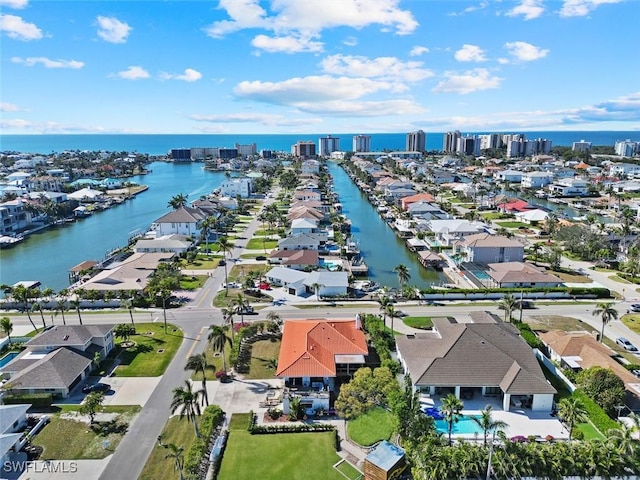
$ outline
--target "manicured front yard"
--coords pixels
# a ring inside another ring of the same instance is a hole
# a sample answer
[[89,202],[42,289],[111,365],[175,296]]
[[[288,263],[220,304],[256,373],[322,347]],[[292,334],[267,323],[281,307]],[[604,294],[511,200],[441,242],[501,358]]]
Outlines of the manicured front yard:
[[498,225],[505,228],[518,228],[523,227],[528,228],[531,226],[527,224],[522,222],[512,221],[497,221],[499,222],[494,222]]
[[203,275],[191,276],[181,275],[180,282],[180,289],[185,290],[192,291],[202,287],[206,281],[208,277]]
[[424,329],[430,329],[433,325],[431,317],[425,316],[409,316],[402,319],[405,324],[406,325],[413,328]]
[[[178,473],[174,469],[174,460],[166,457],[168,450],[157,445],[152,451],[138,480],[173,480],[178,478]],[[164,428],[162,434],[162,440],[163,444],[174,444],[179,447],[184,447],[185,454],[189,449],[195,438],[193,424],[185,418],[181,419],[177,416],[170,418]]]
[[[33,437],[32,444],[44,448],[39,460],[54,460],[101,459],[113,453],[126,432],[128,425],[141,408],[137,406],[123,408],[121,413],[113,422],[103,423],[95,423],[91,428],[87,422],[72,418],[67,418],[70,409],[65,409],[59,414],[50,415],[51,420],[42,430]],[[109,442],[107,450],[105,447],[105,441]],[[108,428],[102,430],[102,425]]]
[[334,432],[273,434],[263,435],[251,435],[246,431],[247,425],[244,421],[238,423],[238,429],[231,430],[217,480],[259,479],[264,480],[344,480],[344,477],[332,466],[341,459],[334,449]]
[[262,340],[254,343],[252,347],[252,354],[248,373],[243,376],[247,379],[262,379],[273,378],[276,370],[275,367],[279,354],[281,341],[277,340]]
[[263,237],[264,238],[253,238],[247,242],[246,249],[253,250],[266,249],[267,251],[276,248],[278,244],[278,240],[267,239]]
[[136,344],[120,352],[118,359],[119,364],[115,371],[117,376],[130,377],[142,376],[141,377],[162,375],[183,341],[183,332],[172,324],[167,324],[167,334],[164,333],[164,325],[161,321],[157,323],[146,323],[136,324],[136,329],[138,333],[129,339]]
[[380,407],[377,407],[354,419],[349,421],[347,426],[349,438],[359,445],[365,446],[369,446],[381,440],[388,440],[391,436],[395,428],[393,416],[390,412]]

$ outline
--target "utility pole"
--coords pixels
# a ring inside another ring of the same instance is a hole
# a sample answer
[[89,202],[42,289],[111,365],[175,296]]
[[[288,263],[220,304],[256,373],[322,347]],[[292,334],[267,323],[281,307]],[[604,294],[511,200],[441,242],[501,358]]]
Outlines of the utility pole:
[[521,290],[520,305],[519,319],[519,323],[522,323],[523,317],[523,290]]
[[494,428],[492,438],[487,466],[486,475],[485,480],[490,480],[491,478],[491,474],[492,468],[491,470],[492,459],[494,447],[495,440],[497,429]]

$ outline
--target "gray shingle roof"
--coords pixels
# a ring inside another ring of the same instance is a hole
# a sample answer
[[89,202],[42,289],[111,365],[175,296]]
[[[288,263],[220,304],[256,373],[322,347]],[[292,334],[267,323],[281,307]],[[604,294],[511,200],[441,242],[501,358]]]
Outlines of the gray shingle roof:
[[93,361],[77,351],[65,347],[55,350],[11,378],[6,385],[8,388],[23,389],[59,389],[68,388],[71,384]]
[[433,319],[437,333],[419,333],[410,338],[406,336],[397,337],[398,349],[406,363],[414,383],[419,385],[476,387],[481,386],[500,386],[505,393],[516,394],[555,393],[555,389],[548,383],[531,349],[519,335],[518,331],[513,325],[502,323],[452,324],[444,319]]
[[110,331],[114,328],[114,325],[88,325],[84,326],[78,325],[73,326],[56,326],[42,332],[26,343],[27,347],[40,346],[77,346],[84,345],[94,337],[102,338]]

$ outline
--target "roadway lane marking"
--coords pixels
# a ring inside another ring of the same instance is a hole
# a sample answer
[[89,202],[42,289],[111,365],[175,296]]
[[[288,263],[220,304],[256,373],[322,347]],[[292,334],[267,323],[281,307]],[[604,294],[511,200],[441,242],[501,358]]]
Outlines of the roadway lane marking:
[[198,343],[202,335],[208,328],[209,327],[202,327],[200,331],[196,337],[189,351],[186,356],[186,360],[187,359],[191,356],[193,351],[195,347]]

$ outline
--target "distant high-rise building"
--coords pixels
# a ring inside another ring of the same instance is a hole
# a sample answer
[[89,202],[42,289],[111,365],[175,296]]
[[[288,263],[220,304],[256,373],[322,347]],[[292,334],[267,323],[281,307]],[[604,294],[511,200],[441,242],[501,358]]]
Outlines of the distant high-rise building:
[[238,151],[238,155],[246,157],[253,156],[257,154],[257,147],[256,143],[248,144],[246,145],[242,145],[237,143],[236,142],[235,147]]
[[426,135],[424,131],[418,130],[419,131],[411,132],[407,133],[406,140],[406,150],[411,151],[424,152],[426,149]]
[[273,151],[271,150],[264,149],[260,151],[260,156],[264,159],[270,159],[275,157],[275,155]]
[[539,138],[535,140],[536,144],[535,154],[548,154],[551,152],[552,146],[552,141],[547,139]]
[[452,132],[448,132],[444,134],[443,145],[443,151],[446,153],[451,153],[457,150],[458,143],[458,139],[462,137],[460,131],[457,130]]
[[301,157],[307,158],[316,156],[316,144],[311,141],[299,141],[292,146],[292,152],[293,156],[297,157]]
[[178,148],[176,149],[171,149],[170,153],[172,160],[180,162],[191,161],[191,148]]
[[480,139],[476,136],[466,136],[458,139],[456,148],[456,152],[462,154],[467,155],[480,156]]
[[501,135],[496,133],[492,133],[479,136],[480,142],[480,149],[483,150],[487,149],[491,149],[495,150],[501,148]]
[[371,151],[371,136],[367,135],[357,135],[353,137],[353,152],[367,152]]
[[627,157],[631,157],[640,153],[640,142],[632,141],[628,139],[624,141],[617,141],[615,144],[615,149],[616,155]]
[[572,147],[572,151],[585,152],[591,150],[592,146],[592,142],[588,142],[584,140],[582,140],[578,142],[573,142]]
[[330,156],[331,153],[335,151],[340,151],[340,138],[329,135],[328,136],[319,138],[318,145],[319,147],[318,151],[320,156]]

